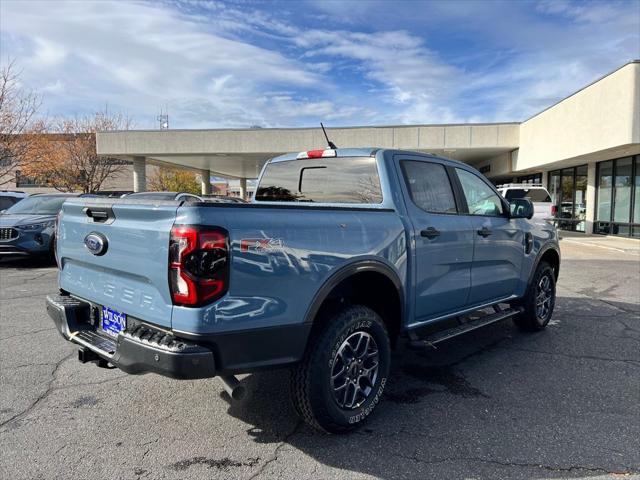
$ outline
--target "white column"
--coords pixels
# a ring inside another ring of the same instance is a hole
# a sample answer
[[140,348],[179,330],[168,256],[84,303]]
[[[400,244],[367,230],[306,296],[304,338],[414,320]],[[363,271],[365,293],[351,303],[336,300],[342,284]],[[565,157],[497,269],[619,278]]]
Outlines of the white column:
[[133,192],[142,192],[146,191],[146,161],[145,157],[133,157]]
[[240,196],[242,199],[246,199],[246,194],[247,190],[246,186],[247,180],[246,178],[241,178],[239,184],[240,192]]
[[542,175],[541,183],[544,188],[548,190],[548,171],[544,171],[543,170]]
[[596,199],[596,162],[592,162],[588,164],[587,177],[586,204],[586,211],[585,234],[593,234],[594,224],[596,217],[596,207],[595,203]]
[[211,185],[210,176],[211,178],[210,172],[208,169],[204,169],[200,171],[201,181],[201,191],[202,195],[210,195],[211,193]]

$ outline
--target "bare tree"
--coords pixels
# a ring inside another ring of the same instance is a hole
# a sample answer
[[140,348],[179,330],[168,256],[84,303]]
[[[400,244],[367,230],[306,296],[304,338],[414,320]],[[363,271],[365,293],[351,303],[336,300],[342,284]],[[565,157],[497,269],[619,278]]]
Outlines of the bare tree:
[[0,186],[13,181],[13,176],[7,175],[26,162],[27,153],[34,138],[33,134],[43,128],[43,122],[35,122],[35,117],[40,105],[40,97],[32,91],[22,89],[19,80],[19,73],[15,71],[15,66],[13,61],[0,69]]
[[105,180],[128,170],[128,162],[117,159],[98,156],[96,149],[96,132],[114,130],[128,130],[131,126],[131,119],[121,114],[112,114],[106,111],[71,119],[59,119],[53,122],[47,133],[38,136],[38,143],[32,149],[32,155],[24,173],[42,183],[61,191],[80,191],[87,193],[99,191]]

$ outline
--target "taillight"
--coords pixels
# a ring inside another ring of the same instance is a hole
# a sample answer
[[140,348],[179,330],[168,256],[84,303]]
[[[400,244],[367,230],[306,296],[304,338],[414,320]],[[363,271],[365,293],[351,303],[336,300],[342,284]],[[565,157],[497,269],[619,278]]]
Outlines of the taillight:
[[192,226],[174,226],[171,231],[169,250],[169,283],[174,304],[189,306],[198,306],[209,303],[223,296],[228,290],[229,255],[228,234],[224,229]]
[[551,216],[553,217],[557,216],[557,213],[558,209],[557,205],[552,205],[551,208]]

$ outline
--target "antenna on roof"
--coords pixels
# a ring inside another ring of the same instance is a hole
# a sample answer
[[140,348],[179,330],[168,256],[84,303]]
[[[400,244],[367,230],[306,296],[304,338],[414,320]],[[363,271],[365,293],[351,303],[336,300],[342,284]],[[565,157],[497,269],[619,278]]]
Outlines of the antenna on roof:
[[327,134],[324,126],[322,122],[320,122],[321,127],[325,137],[327,141],[328,147],[331,149],[336,150],[337,148],[335,144],[329,140],[329,138]]

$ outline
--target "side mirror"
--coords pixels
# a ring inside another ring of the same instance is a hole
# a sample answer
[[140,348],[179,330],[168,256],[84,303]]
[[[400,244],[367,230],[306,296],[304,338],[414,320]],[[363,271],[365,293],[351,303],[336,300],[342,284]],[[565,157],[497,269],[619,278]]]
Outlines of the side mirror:
[[533,204],[530,199],[522,198],[510,200],[509,205],[509,218],[522,218],[531,219],[534,214],[534,208]]

